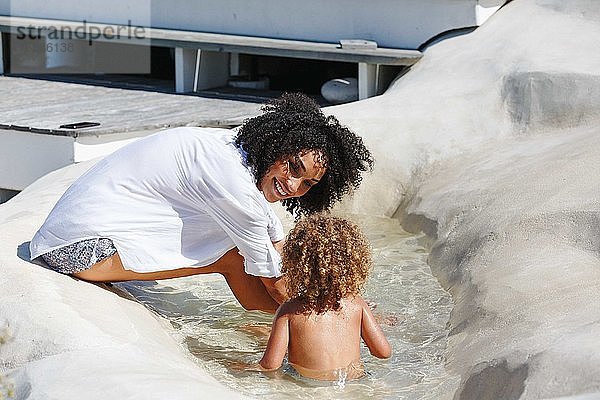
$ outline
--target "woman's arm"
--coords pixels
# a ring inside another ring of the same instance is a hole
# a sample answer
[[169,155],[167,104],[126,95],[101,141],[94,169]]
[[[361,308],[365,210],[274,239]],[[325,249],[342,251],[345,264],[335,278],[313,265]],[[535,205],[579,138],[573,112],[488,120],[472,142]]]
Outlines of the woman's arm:
[[276,370],[280,367],[287,351],[289,340],[289,335],[288,318],[287,314],[284,310],[286,308],[287,303],[284,303],[277,311],[274,320],[273,325],[264,355],[260,361],[259,364],[262,369],[266,371]]
[[[269,294],[277,303],[281,304],[289,299],[286,292],[285,277],[271,278],[260,277],[261,281]],[[281,254],[285,240],[281,240],[276,242],[272,242],[274,247],[277,252]]]
[[389,358],[391,355],[391,347],[378,323],[376,321],[369,307],[361,297],[359,300],[362,305],[361,335],[372,355],[378,358]]
[[259,277],[262,283],[266,290],[269,294],[277,303],[281,304],[288,299],[285,286],[285,276],[275,278],[271,278]]

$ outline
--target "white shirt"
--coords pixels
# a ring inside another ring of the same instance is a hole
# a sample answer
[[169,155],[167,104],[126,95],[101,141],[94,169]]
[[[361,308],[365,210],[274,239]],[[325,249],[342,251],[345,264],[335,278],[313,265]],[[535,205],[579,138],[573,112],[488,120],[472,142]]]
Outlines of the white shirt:
[[284,235],[281,223],[256,185],[254,178],[234,140],[235,133],[230,130],[186,127],[165,130],[141,139],[124,147],[103,159],[82,176],[64,193],[32,240],[30,246],[32,259],[55,249],[86,239],[104,237],[112,240],[126,269],[138,272],[155,272],[191,266],[207,266],[236,246],[245,259],[245,271],[249,274],[265,277],[280,277],[280,257],[271,242],[282,240]]

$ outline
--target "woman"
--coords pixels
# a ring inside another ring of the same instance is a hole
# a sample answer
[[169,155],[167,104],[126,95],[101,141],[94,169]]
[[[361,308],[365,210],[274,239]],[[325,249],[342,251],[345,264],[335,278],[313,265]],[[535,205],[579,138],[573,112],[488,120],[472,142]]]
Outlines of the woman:
[[302,94],[287,94],[263,107],[264,113],[245,122],[238,134],[224,129],[178,128],[166,130],[144,138],[126,146],[105,158],[77,180],[60,199],[32,240],[30,246],[32,258],[41,256],[53,270],[91,281],[157,280],[206,273],[221,273],[241,305],[246,308],[274,312],[284,299],[278,249],[284,236],[281,224],[268,204],[281,200],[289,212],[299,216],[328,209],[361,182],[361,173],[372,167],[372,159],[362,140],[332,117],[325,117],[315,102]]

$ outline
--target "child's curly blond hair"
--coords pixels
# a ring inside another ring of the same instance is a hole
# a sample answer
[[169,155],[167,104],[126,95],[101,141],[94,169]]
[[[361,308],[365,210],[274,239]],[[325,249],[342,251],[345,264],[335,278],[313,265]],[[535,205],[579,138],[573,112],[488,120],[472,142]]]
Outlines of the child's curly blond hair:
[[357,225],[347,220],[322,214],[315,214],[300,220],[287,236],[282,255],[283,262],[282,271],[285,275],[288,297],[301,301],[299,312],[306,313],[315,312],[319,314],[331,310],[339,310],[342,298],[360,293],[372,266],[371,249],[369,243]]

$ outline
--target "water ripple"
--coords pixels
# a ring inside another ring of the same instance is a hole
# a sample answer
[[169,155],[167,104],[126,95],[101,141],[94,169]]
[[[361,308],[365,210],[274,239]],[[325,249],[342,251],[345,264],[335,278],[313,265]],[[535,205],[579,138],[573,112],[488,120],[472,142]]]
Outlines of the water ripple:
[[388,360],[380,360],[370,356],[366,347],[362,346],[363,358],[368,375],[364,378],[342,384],[317,382],[300,377],[285,366],[277,372],[265,374],[236,371],[232,366],[237,363],[253,363],[259,360],[266,345],[266,336],[259,334],[270,326],[272,316],[259,312],[246,312],[235,301],[223,279],[192,277],[160,282],[131,282],[119,285],[155,312],[169,319],[184,339],[183,345],[197,358],[204,369],[224,384],[246,395],[268,399],[423,399],[451,399],[459,383],[459,377],[449,374],[444,368],[447,337],[446,323],[452,308],[451,298],[439,285],[426,263],[428,252],[421,244],[425,242],[422,236],[412,235],[402,230],[396,220],[352,215],[347,217],[359,223],[373,244],[374,268],[365,289],[364,297],[376,305],[375,312],[384,323],[383,329],[394,349],[394,355]]

